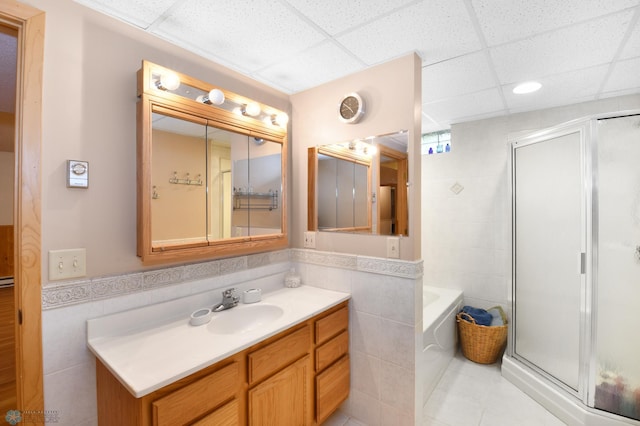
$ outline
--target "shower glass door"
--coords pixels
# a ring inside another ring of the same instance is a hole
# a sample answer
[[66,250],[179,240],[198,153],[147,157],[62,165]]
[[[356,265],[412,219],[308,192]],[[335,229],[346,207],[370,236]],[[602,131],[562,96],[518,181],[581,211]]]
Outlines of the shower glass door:
[[582,130],[573,128],[562,132],[519,141],[513,143],[514,193],[514,306],[513,321],[514,333],[513,348],[514,356],[540,370],[576,393],[582,393],[580,378],[580,360],[584,288],[585,282],[582,263],[586,240],[584,154],[584,136]]
[[597,147],[595,182],[597,200],[595,240],[597,248],[596,295],[596,361],[594,366],[595,390],[590,397],[590,405],[594,404],[596,408],[640,420],[640,308],[640,220],[640,114],[596,121]]

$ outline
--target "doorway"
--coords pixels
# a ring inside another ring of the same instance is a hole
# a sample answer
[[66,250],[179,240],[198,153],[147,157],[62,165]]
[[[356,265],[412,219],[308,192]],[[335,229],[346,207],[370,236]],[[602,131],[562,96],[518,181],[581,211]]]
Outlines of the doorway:
[[[13,252],[6,255],[5,264],[10,264],[13,278],[13,302],[8,317],[14,324],[14,358],[15,384],[13,394],[6,399],[14,405],[9,409],[16,409],[30,416],[22,417],[24,423],[44,424],[44,413],[41,320],[41,231],[40,190],[41,113],[43,52],[45,13],[39,10],[12,0],[0,0],[0,25],[4,34],[14,34],[15,52],[15,84],[14,116],[7,120],[12,123],[11,136],[1,138],[8,141],[2,152],[12,150],[13,172],[9,180],[13,183],[11,195],[2,194],[2,206],[11,201],[11,236],[3,241]],[[13,243],[7,243],[12,235]],[[1,412],[2,419],[7,413]]]
[[15,124],[17,54],[18,32],[15,28],[0,24],[0,212],[0,416],[17,406],[16,393],[15,331],[14,258],[14,202]]

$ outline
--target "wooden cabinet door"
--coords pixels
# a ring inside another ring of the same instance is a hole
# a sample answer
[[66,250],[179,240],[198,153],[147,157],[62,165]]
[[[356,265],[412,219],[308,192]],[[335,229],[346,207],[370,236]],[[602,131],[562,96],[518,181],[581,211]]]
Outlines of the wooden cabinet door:
[[350,372],[349,355],[345,355],[337,362],[316,376],[316,418],[319,425],[332,413],[338,408],[340,404],[346,400],[349,394],[350,386]]
[[311,381],[313,373],[311,367],[310,356],[307,355],[249,391],[248,400],[249,426],[298,426],[310,424],[310,394],[308,385]]

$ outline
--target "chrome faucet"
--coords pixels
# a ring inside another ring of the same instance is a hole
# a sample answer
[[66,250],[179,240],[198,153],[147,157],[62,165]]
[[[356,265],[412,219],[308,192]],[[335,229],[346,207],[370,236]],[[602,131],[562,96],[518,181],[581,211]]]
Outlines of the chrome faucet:
[[239,296],[237,296],[237,290],[234,288],[229,288],[231,289],[224,290],[222,294],[222,302],[214,306],[212,309],[213,312],[219,312],[228,309],[232,308],[238,305],[239,301]]

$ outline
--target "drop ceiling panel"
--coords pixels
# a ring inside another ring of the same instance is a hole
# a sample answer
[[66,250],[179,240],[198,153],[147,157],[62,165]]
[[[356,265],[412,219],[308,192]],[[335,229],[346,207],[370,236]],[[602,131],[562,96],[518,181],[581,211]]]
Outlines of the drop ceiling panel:
[[326,42],[304,51],[276,64],[262,70],[255,76],[263,81],[276,86],[286,92],[295,93],[353,73],[363,69],[364,65],[333,43]]
[[423,102],[429,102],[445,98],[457,96],[466,93],[478,92],[496,85],[496,83],[484,52],[478,52],[423,67],[422,72],[422,98]]
[[440,124],[464,121],[474,117],[490,115],[491,114],[500,115],[505,109],[500,93],[498,89],[491,89],[444,100],[423,104],[423,108],[431,118]]
[[448,0],[444,2],[437,2],[430,0],[423,0],[409,7],[402,9],[338,37],[337,40],[367,64],[372,65],[412,52],[419,52],[424,64],[430,64],[481,49],[481,45],[476,35],[462,0]]
[[238,68],[253,72],[265,66],[276,63],[292,55],[304,50],[323,40],[323,35],[295,14],[291,9],[276,1],[269,2],[246,0],[218,0],[214,2],[207,0],[186,0],[172,10],[172,15],[151,30],[156,34],[169,39],[176,39],[197,47],[209,57],[218,57]]
[[635,89],[636,92],[640,91],[640,57],[636,58],[617,62],[604,88],[604,92],[624,91],[630,89]]
[[[450,123],[591,100],[622,94],[639,93],[640,45],[640,0],[325,0],[75,0],[82,4],[130,23],[186,49],[288,93],[295,93],[416,51],[423,59],[423,128],[446,127]],[[514,83],[535,79],[541,80],[544,91],[530,97],[514,98],[510,91]]]
[[624,47],[620,57],[622,59],[626,59],[640,56],[640,23],[636,22],[635,29],[631,33]]
[[351,28],[356,27],[406,5],[416,0],[351,0],[347,1],[341,0],[327,0],[323,1],[313,0],[287,0],[289,4],[311,20],[330,35],[335,35]]
[[472,5],[478,18],[483,33],[489,46],[505,43],[551,30],[578,23],[638,5],[638,0],[493,0],[472,0]]
[[143,28],[148,27],[176,2],[176,0],[76,0],[77,2],[107,14],[118,17],[122,20]]
[[627,11],[556,31],[535,36],[516,42],[491,48],[490,52],[501,84],[508,84],[552,74],[557,74],[569,71],[608,63],[613,59],[616,50],[611,46],[619,46],[627,29],[632,12]]
[[560,105],[568,101],[578,103],[590,98],[595,98],[609,68],[609,64],[536,79],[542,84],[542,88],[538,91],[534,93],[523,95],[517,95],[512,92],[515,84],[503,86],[503,93],[507,103],[508,108],[513,111],[531,107],[535,109],[547,108]]

